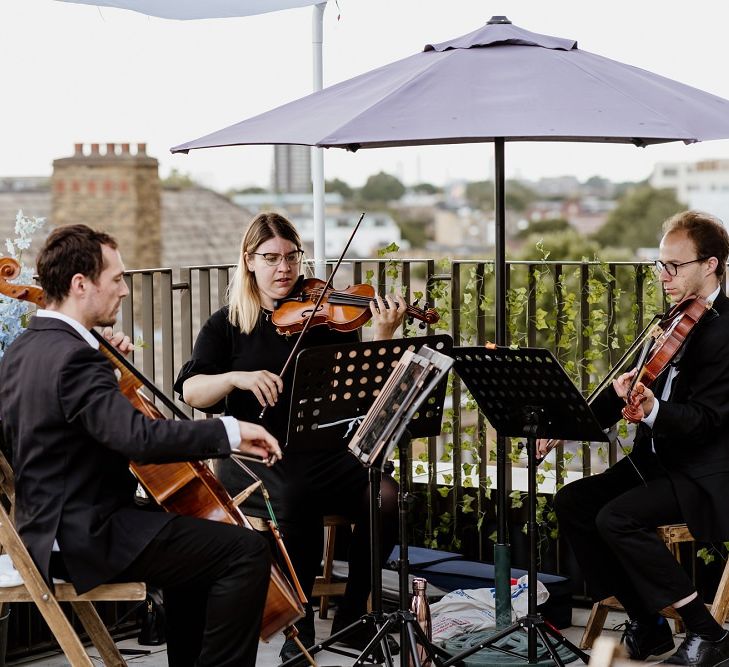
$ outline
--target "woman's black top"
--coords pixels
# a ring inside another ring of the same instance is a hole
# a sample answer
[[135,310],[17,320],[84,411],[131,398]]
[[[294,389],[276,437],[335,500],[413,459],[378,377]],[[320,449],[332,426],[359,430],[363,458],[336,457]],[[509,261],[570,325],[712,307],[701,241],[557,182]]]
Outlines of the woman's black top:
[[[229,322],[227,306],[214,313],[200,330],[190,360],[182,367],[173,389],[181,395],[183,382],[198,374],[213,375],[234,371],[249,371],[266,370],[279,375],[299,335],[288,336],[279,334],[270,319],[270,312],[262,310],[258,323],[252,333],[244,334]],[[261,406],[252,391],[235,389],[217,404],[206,409],[210,413],[231,415],[241,420],[261,424],[277,438],[281,447],[285,448],[291,396],[291,385],[295,363],[291,365],[283,378],[284,388],[275,406],[267,408],[263,418],[259,419]],[[283,460],[270,468],[257,464],[249,464],[255,473],[261,477],[273,500],[277,514],[286,508],[277,507],[276,499],[283,496],[283,486],[288,475],[296,475],[296,455],[285,451]],[[314,346],[353,343],[359,340],[357,331],[344,333],[331,330],[325,326],[316,326],[307,332],[301,349]],[[217,474],[230,493],[234,495],[253,482],[233,460],[223,459],[218,462]],[[255,494],[247,501],[245,511],[262,516],[262,503],[257,499],[259,494]]]

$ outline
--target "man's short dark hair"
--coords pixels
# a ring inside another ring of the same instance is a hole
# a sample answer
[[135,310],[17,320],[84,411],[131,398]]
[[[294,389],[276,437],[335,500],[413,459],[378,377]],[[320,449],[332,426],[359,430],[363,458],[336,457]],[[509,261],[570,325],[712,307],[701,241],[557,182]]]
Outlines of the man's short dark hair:
[[715,272],[720,281],[725,274],[729,255],[729,234],[721,221],[712,215],[695,211],[685,211],[675,215],[664,222],[663,227],[664,233],[684,231],[693,242],[697,252],[697,256],[702,258],[717,257],[718,263]]
[[56,228],[50,233],[37,257],[37,270],[40,284],[44,291],[48,303],[63,301],[69,294],[72,276],[81,274],[96,282],[104,268],[102,246],[106,245],[113,249],[117,249],[117,241],[107,233],[93,230],[84,224],[75,224]]

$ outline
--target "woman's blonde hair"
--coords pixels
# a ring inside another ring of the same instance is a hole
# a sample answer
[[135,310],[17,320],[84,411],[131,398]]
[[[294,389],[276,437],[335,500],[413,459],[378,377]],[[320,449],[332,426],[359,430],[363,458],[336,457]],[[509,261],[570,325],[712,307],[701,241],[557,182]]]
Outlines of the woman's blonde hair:
[[254,272],[249,270],[246,261],[246,255],[254,252],[265,242],[276,237],[295,243],[297,249],[301,250],[302,246],[301,238],[291,222],[277,213],[267,212],[258,214],[250,223],[243,237],[240,250],[239,260],[228,289],[229,313],[228,318],[232,325],[239,328],[242,333],[247,334],[252,332],[258,322],[261,306],[260,294]]

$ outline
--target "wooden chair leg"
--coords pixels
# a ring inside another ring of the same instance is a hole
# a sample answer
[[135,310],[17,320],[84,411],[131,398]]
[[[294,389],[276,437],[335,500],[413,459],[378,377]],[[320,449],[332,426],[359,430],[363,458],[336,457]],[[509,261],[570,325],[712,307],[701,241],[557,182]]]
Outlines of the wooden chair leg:
[[596,602],[592,607],[579,647],[584,650],[591,649],[595,641],[602,631],[607,618],[608,610],[601,602]]
[[87,653],[76,632],[57,601],[52,595],[42,603],[36,604],[38,608],[64,653],[73,667],[93,667],[93,664]]
[[98,614],[92,602],[86,601],[76,601],[71,603],[74,611],[79,618],[91,640],[98,651],[106,667],[126,667],[127,664]]
[[[334,547],[336,534],[336,525],[325,526],[325,546],[322,581],[326,584],[331,583],[333,572]],[[319,619],[326,619],[328,616],[329,595],[322,595],[320,598]]]
[[[680,543],[676,542],[673,542],[668,545],[668,547],[672,554],[680,565],[681,562],[680,547]],[[679,616],[679,618],[674,619],[674,634],[679,634],[685,631],[684,625],[682,621]]]
[[723,624],[726,619],[729,608],[729,561],[726,562],[711,608],[711,614],[719,624]]

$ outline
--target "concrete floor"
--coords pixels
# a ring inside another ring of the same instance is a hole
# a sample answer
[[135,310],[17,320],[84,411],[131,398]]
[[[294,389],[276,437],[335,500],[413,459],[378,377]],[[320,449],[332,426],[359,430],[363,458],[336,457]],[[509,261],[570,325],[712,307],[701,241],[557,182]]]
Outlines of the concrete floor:
[[[125,648],[151,651],[147,656],[125,656],[130,666],[156,667],[166,667],[167,663],[165,647],[140,647],[135,640],[125,640],[119,643],[120,648]],[[260,644],[257,664],[263,667],[273,667],[279,664],[278,654],[283,638]],[[564,635],[575,644],[579,644],[588,615],[588,610],[577,609],[573,611],[573,626],[563,631]],[[8,663],[8,665],[31,665],[35,667],[64,667],[70,665],[64,656],[56,654],[34,659],[30,661]],[[320,652],[315,656],[318,665],[348,667],[354,664],[354,659],[326,652]],[[603,635],[620,638],[620,632],[609,629],[625,620],[623,615],[610,612]],[[332,614],[330,612],[330,620],[316,620],[317,639],[321,641],[329,635]],[[95,651],[90,648],[90,654],[95,663],[102,664]],[[401,664],[398,656],[395,664]],[[679,636],[677,646],[681,637]]]

